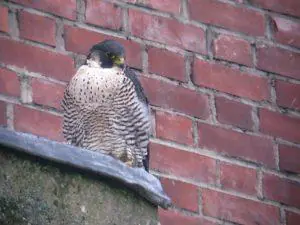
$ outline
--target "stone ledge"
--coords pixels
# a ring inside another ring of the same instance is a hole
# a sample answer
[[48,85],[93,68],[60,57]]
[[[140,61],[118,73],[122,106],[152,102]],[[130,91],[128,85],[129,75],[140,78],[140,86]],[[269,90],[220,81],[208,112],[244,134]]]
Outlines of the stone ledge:
[[65,144],[53,141],[33,135],[12,131],[2,128],[0,128],[0,144],[16,150],[22,152],[49,160],[81,169],[105,177],[121,182],[130,189],[138,193],[153,204],[166,209],[171,205],[171,200],[163,191],[160,181],[155,177],[144,170],[139,168],[130,168],[123,163],[109,156],[96,152],[91,151]]

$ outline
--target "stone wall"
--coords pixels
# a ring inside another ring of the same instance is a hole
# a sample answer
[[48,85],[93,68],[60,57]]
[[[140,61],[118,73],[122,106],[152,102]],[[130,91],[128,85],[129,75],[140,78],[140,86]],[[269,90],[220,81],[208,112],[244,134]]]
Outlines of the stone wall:
[[15,152],[11,149],[0,146],[0,225],[82,225],[86,224],[91,225],[152,225],[157,224],[157,208],[129,190],[118,183],[85,173],[76,169],[58,164],[35,157]]

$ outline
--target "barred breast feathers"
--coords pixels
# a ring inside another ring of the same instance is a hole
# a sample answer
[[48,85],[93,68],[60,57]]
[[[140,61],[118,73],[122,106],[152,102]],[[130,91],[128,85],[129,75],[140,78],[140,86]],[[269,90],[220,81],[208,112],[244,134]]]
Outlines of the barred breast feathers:
[[[96,110],[101,113],[106,109],[110,116],[109,119],[112,122],[116,132],[124,139],[130,149],[132,146],[136,160],[136,166],[142,166],[142,162],[147,157],[148,153],[147,148],[149,140],[150,128],[149,110],[147,100],[143,92],[142,88],[134,74],[126,68],[124,75],[122,70],[117,68],[104,69],[99,67],[91,67],[87,65],[83,65],[78,70],[70,82],[66,89],[62,103],[62,107],[64,110],[64,120],[63,131],[66,139],[72,144],[79,146],[84,146],[84,140],[88,139],[89,133],[85,127],[87,123],[91,123],[86,119]],[[93,127],[97,125],[93,124]]]

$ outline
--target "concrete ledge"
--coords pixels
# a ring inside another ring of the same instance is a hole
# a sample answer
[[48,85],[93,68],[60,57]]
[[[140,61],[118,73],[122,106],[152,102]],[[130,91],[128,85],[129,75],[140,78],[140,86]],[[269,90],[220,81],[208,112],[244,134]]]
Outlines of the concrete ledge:
[[58,163],[67,165],[78,168],[91,173],[117,181],[123,184],[130,189],[136,192],[156,206],[160,206],[163,208],[168,208],[171,204],[171,200],[163,191],[160,181],[155,177],[142,169],[136,168],[129,168],[123,163],[109,156],[96,152],[90,151],[65,144],[60,143],[43,138],[28,134],[11,131],[0,127],[0,145],[5,146],[17,151],[36,156]]
[[38,157],[18,152],[6,147],[0,146],[0,224],[3,225],[108,225],[157,225],[157,207],[150,203],[121,184],[104,179],[99,178],[99,176],[84,172],[73,167],[51,162]]

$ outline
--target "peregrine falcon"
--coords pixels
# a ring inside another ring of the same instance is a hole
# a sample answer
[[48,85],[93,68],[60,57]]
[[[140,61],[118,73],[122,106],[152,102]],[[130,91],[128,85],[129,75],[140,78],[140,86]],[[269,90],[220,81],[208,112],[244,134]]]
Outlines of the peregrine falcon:
[[136,76],[133,70],[125,65],[125,51],[123,46],[119,42],[112,40],[106,40],[95,45],[91,48],[86,60],[85,64],[80,67],[70,81],[65,91],[62,103],[62,107],[64,112],[63,133],[66,139],[70,144],[94,151],[98,151],[107,154],[124,162],[131,167],[144,167],[148,172],[149,157],[148,148],[150,129],[150,119],[148,102],[141,85]]

